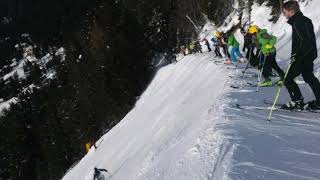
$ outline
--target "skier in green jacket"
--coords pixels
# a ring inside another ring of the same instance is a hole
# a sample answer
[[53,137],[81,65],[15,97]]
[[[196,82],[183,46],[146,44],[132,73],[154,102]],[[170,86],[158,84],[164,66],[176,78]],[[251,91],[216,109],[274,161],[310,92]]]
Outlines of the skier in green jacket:
[[230,53],[231,55],[232,62],[234,63],[238,61],[238,57],[239,58],[239,62],[244,62],[242,58],[243,58],[240,52],[239,47],[240,44],[239,43],[235,37],[233,33],[229,36],[228,41],[228,46],[232,46],[232,49]]
[[280,77],[280,81],[278,81],[279,86],[281,84],[284,77],[284,73],[283,71],[278,65],[276,61],[276,50],[275,45],[277,41],[276,37],[268,33],[266,29],[260,29],[256,26],[251,26],[253,27],[250,27],[249,31],[252,35],[256,37],[257,41],[261,48],[261,52],[260,65],[264,66],[260,68],[263,68],[262,74],[265,80],[264,82],[259,83],[259,86],[270,86],[274,85],[270,77],[272,74],[272,69],[276,70]]

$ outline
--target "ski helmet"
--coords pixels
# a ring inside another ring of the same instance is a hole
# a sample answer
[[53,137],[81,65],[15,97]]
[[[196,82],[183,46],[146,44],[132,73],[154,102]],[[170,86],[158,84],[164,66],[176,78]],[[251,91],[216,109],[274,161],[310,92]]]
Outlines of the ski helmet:
[[221,38],[222,33],[218,31],[217,30],[214,34],[215,36],[219,38],[220,36]]
[[251,35],[252,34],[256,33],[260,30],[259,26],[255,25],[254,25],[250,26],[250,27],[248,31]]

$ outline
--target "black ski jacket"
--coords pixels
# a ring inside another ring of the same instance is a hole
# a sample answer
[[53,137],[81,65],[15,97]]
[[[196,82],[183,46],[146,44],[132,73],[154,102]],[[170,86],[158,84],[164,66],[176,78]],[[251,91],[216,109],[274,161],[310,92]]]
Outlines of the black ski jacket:
[[316,39],[315,36],[313,24],[311,20],[303,15],[303,13],[299,11],[293,16],[288,20],[288,22],[292,27],[292,55],[296,54],[296,60],[299,61],[309,61],[313,62],[317,57],[318,56],[317,51]]
[[251,36],[248,32],[244,37],[244,43],[243,50],[244,52],[247,47],[248,50],[252,48],[252,34]]

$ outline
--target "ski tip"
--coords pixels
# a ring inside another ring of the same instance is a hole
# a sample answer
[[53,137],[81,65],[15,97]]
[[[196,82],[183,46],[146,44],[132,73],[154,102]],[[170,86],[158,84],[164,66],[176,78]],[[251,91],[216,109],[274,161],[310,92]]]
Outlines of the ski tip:
[[271,121],[271,119],[267,119],[267,122],[270,123]]
[[229,86],[234,89],[240,89],[240,87],[236,86],[231,86],[233,85]]

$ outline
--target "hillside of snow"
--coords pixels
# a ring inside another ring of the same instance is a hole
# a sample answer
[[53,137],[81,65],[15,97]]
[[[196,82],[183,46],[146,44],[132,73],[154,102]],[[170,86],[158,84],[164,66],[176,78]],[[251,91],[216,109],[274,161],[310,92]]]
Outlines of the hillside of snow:
[[[147,89],[141,96],[136,105],[119,124],[106,134],[97,142],[98,148],[93,148],[81,161],[68,171],[63,180],[92,180],[94,167],[107,169],[110,173],[105,175],[107,179],[118,180],[128,179],[133,180],[211,180],[215,179],[250,180],[262,179],[269,180],[320,180],[320,114],[303,112],[275,112],[271,123],[266,122],[268,110],[249,109],[245,110],[237,108],[235,104],[263,107],[268,107],[263,101],[272,101],[278,87],[261,88],[259,92],[255,91],[255,87],[246,87],[246,82],[255,82],[256,78],[246,77],[242,79],[241,72],[246,64],[240,64],[237,68],[219,63],[212,53],[204,53],[200,54],[188,55],[178,62],[160,69]],[[276,24],[267,21],[271,10],[264,5],[260,6],[254,4],[251,14],[253,22],[261,27],[265,27],[277,37],[279,41],[277,45],[278,50],[277,59],[282,68],[286,69],[291,46],[291,27],[286,23],[286,19],[282,15]],[[320,13],[317,9],[320,5],[320,1],[306,1],[301,4],[303,13],[313,20],[316,34],[318,47],[320,47]],[[301,84],[302,91],[306,101],[313,99],[313,95],[308,85]],[[204,37],[214,31],[214,26],[207,25],[200,36]],[[284,88],[278,102],[283,103],[289,100],[288,94]],[[318,78],[320,74],[319,57],[315,62],[315,71]],[[229,85],[238,85],[241,89],[232,89]],[[256,70],[250,69],[248,73],[258,74]],[[237,32],[237,39],[242,40],[241,33]],[[229,26],[218,27],[223,30]]]
[[[62,63],[65,59],[65,50],[62,48],[57,48],[51,51],[53,52],[47,54],[40,58],[36,58],[34,54],[34,48],[32,45],[25,43],[20,43],[15,45],[16,47],[21,49],[21,58],[15,58],[11,60],[11,64],[3,66],[0,70],[0,82],[2,85],[0,89],[1,90],[0,99],[0,115],[1,117],[4,111],[10,109],[10,105],[17,103],[18,97],[29,92],[32,92],[34,88],[41,88],[33,84],[36,78],[32,77],[38,67],[40,72],[38,78],[42,79],[42,83],[45,84],[56,76],[56,71],[52,64],[57,63]],[[30,35],[24,34],[22,35],[27,37]]]

